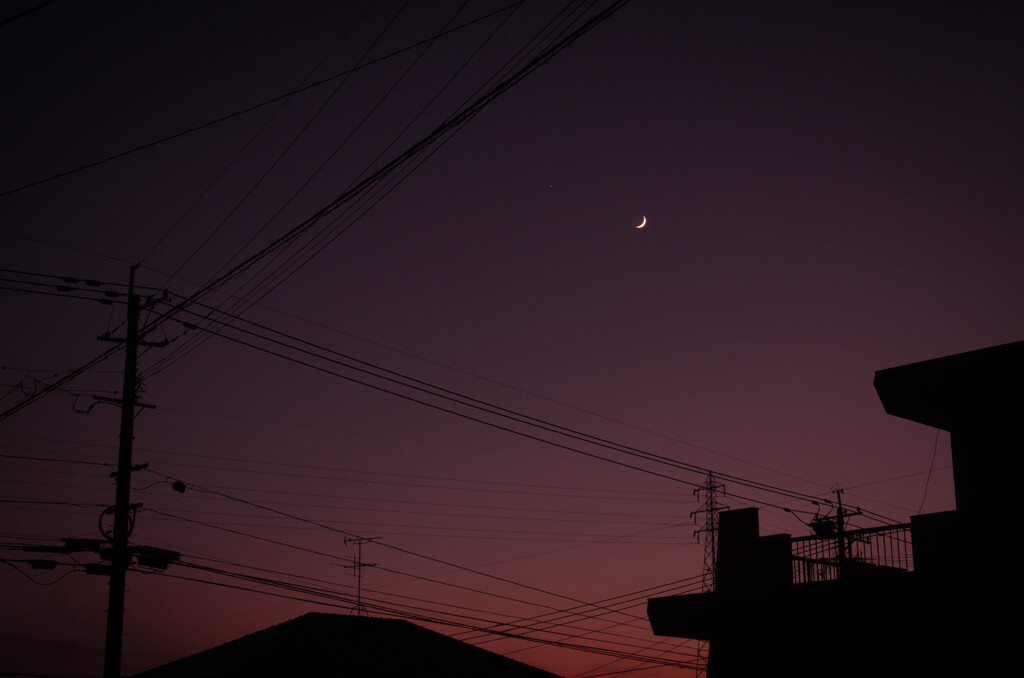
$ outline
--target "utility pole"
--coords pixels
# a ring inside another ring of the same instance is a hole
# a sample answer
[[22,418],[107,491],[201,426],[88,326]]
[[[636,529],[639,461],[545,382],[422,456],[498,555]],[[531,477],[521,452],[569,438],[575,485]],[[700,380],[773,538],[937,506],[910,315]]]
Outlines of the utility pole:
[[843,489],[838,487],[834,489],[837,499],[837,506],[836,525],[837,533],[836,537],[838,568],[838,577],[842,578],[849,560],[849,545],[846,533],[846,518],[863,514],[859,509],[854,512],[849,512],[845,511],[842,503],[842,497]]
[[133,527],[130,498],[133,442],[133,424],[137,407],[153,407],[138,402],[137,391],[137,352],[140,345],[166,345],[166,341],[155,344],[141,341],[139,336],[140,298],[134,293],[134,280],[137,264],[130,268],[126,338],[114,339],[107,334],[100,336],[99,340],[121,342],[125,343],[125,361],[121,399],[112,399],[121,406],[120,440],[117,471],[112,474],[115,478],[116,488],[113,532],[110,539],[110,574],[104,664],[104,678],[120,678],[126,573],[133,557],[127,543]]
[[361,572],[363,567],[372,567],[376,564],[363,562],[361,555],[363,545],[374,541],[380,537],[369,538],[357,537],[345,537],[344,544],[353,543],[357,544],[357,556],[352,565],[344,566],[353,570],[357,578],[357,600],[355,608],[356,615],[360,616],[366,613],[365,607],[363,605],[361,599]]

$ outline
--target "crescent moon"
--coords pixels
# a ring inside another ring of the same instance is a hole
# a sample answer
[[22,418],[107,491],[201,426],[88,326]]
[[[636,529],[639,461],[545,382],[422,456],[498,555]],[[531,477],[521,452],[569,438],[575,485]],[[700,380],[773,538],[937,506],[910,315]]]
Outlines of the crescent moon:
[[645,227],[647,221],[646,216],[644,216],[642,222],[634,228],[638,229],[641,229]]

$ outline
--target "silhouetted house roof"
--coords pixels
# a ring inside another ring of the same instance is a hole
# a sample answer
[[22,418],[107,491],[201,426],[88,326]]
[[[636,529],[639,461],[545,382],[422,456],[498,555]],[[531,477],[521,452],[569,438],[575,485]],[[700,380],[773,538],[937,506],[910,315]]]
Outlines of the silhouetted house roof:
[[194,655],[139,674],[135,678],[356,678],[442,676],[453,678],[553,678],[553,674],[451,638],[403,620],[318,613],[310,613]]
[[951,438],[957,511],[979,527],[988,524],[1005,511],[1016,511],[1017,487],[1008,487],[1005,493],[1000,486],[1015,476],[1004,471],[1008,458],[1018,458],[1024,447],[1021,422],[1024,418],[1024,341],[1006,344],[878,371],[873,382],[886,413],[950,432]]
[[988,675],[1010,651],[997,640],[1000,616],[1017,612],[1018,575],[998,559],[1011,533],[1017,492],[1007,465],[1024,451],[1024,341],[878,371],[873,383],[887,413],[951,432],[957,510],[913,516],[908,524],[794,538],[787,534],[760,536],[756,508],[720,513],[714,591],[648,600],[648,617],[655,635],[710,640],[708,678],[779,673],[789,676]]
[[1024,405],[1024,341],[943,357],[877,371],[873,382],[886,413],[950,432],[982,423],[1016,422]]

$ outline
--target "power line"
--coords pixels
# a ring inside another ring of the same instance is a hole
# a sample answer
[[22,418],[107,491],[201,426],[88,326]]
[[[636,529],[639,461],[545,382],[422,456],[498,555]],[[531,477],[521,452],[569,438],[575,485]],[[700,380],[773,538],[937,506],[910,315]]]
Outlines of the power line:
[[[676,502],[676,494],[612,488],[586,487],[458,478],[443,476],[364,470],[342,467],[259,460],[204,453],[189,453],[137,446],[136,450],[141,453],[240,463],[243,467],[221,466],[165,461],[168,465],[256,474],[265,474],[281,477],[314,478],[332,481],[444,490],[446,494],[454,491],[474,493],[505,494],[551,498],[570,498],[575,501],[589,499],[605,501],[623,501],[653,503]],[[0,433],[0,436],[52,442],[61,444],[103,448],[108,451],[117,448],[112,445],[82,442],[55,438]],[[311,470],[318,473],[303,474],[277,470],[270,471],[253,468],[254,465]],[[50,449],[4,444],[5,449],[48,453],[59,453]],[[298,494],[309,497],[332,496],[308,492],[292,492],[285,490],[263,490],[275,494]],[[324,475],[324,471],[355,475],[359,478]],[[103,455],[62,451],[59,454],[75,454],[97,458]],[[427,482],[404,482],[404,480],[437,481],[446,484],[435,484]],[[374,479],[382,477],[402,479],[402,481]],[[219,489],[243,489],[218,485]],[[161,406],[162,411],[172,409]]]
[[[632,0],[615,0],[571,33],[549,46],[510,76],[464,107],[402,153],[343,192],[331,202],[274,240],[262,249],[218,276],[142,329],[140,334],[145,335],[161,324],[266,258],[289,246],[315,225],[341,207],[360,197],[368,190],[376,188],[397,171],[403,169],[410,161],[447,140],[487,106],[581,37],[624,7]],[[113,347],[100,356],[61,378],[56,385],[62,385],[117,353],[120,347]],[[51,390],[45,389],[0,414],[1,421],[48,394]],[[335,234],[317,252],[347,230],[351,224]],[[287,95],[263,103],[272,103]]]
[[[682,661],[653,658],[627,651],[581,644],[550,638],[543,638],[529,635],[524,631],[499,630],[497,622],[479,617],[453,613],[440,613],[434,610],[407,604],[379,602],[367,602],[368,607],[375,611],[406,619],[483,632],[497,636],[608,656],[614,656],[668,666],[686,666]],[[251,587],[168,573],[137,570],[146,573],[278,597],[340,608],[348,607],[353,603],[351,599],[324,591],[310,590],[280,582],[264,579],[257,582],[263,585],[284,589],[293,593],[277,593]],[[253,579],[221,570],[220,575],[249,581]],[[573,638],[568,634],[558,634],[565,638]]]
[[[525,0],[517,1],[446,31],[417,42],[353,68],[342,71],[225,115],[177,132],[75,167],[0,192],[0,198],[68,176],[133,154],[191,134],[241,116],[286,99],[303,92],[316,88],[414,49],[425,43],[457,32],[522,4]],[[20,15],[8,20],[18,19]]]
[[[461,407],[589,444],[639,459],[702,475],[708,473],[708,469],[598,437],[486,402],[388,369],[225,312],[219,312],[236,324],[224,324],[220,331],[209,326],[193,325],[189,326],[243,345],[388,394],[491,427],[579,454],[666,479],[697,487],[697,483],[571,446],[457,409]],[[384,386],[334,370],[228,334],[231,330],[316,359],[354,371],[371,379],[381,380],[391,386]],[[811,503],[819,503],[818,497],[747,479],[730,474],[718,473],[720,477],[749,488]],[[765,501],[749,499],[760,504],[788,510]],[[397,391],[396,387],[410,390],[421,395],[411,395]],[[440,399],[444,404],[428,401],[421,396]],[[257,330],[244,329],[237,324],[250,326]]]
[[[139,262],[145,261],[182,222],[192,210],[227,172],[250,146],[260,136],[283,109],[291,99],[290,95],[279,103],[280,104],[246,142],[238,152],[229,160],[218,174],[169,228],[161,236]],[[207,236],[179,266],[174,273],[168,276],[168,281],[176,276],[220,230],[230,217],[264,179],[267,175],[264,174],[228,215],[221,220]],[[366,15],[374,4],[370,3],[366,5],[363,11],[339,37],[313,68],[308,71],[299,86],[306,85],[315,72],[350,34]],[[276,166],[281,156],[267,169],[267,173]],[[347,81],[347,75],[343,82]]]
[[[176,276],[248,200],[326,108],[348,81],[351,70],[323,100],[320,105],[271,162],[256,181],[235,204],[208,235],[178,267],[170,277]],[[301,192],[325,166],[326,160],[306,180],[263,224],[245,243],[239,247],[235,255],[237,257],[298,197]],[[383,37],[408,3],[407,0],[367,48],[360,59],[360,64]],[[331,157],[343,147],[352,135],[350,134],[336,148]],[[233,256],[217,271],[216,276],[230,265]],[[369,4],[364,11],[363,16],[371,9]]]
[[[223,311],[217,311],[219,315],[237,323],[226,327],[295,351],[351,369],[377,379],[464,407],[504,418],[516,423],[537,427],[546,432],[561,435],[641,459],[696,473],[708,473],[707,469],[617,443],[520,413],[416,379],[358,359]],[[204,331],[364,385],[475,421],[591,457],[692,485],[696,483],[670,476],[573,447],[555,444],[550,440],[536,436],[443,406],[338,373],[228,335],[223,331],[218,332],[209,327],[201,327]],[[746,487],[806,501],[817,502],[817,498],[775,486],[727,474],[719,475]],[[117,284],[75,278],[1,269],[24,276],[52,281],[59,286],[70,284],[86,285],[75,289],[95,289]],[[45,393],[55,390],[55,384],[46,385],[39,393]],[[237,327],[238,323],[254,327],[260,332]],[[196,301],[198,306],[214,311],[211,307]],[[763,505],[774,506],[767,502],[747,499]],[[284,338],[280,339],[268,338],[267,333]],[[879,514],[870,512],[884,521],[889,520]],[[209,319],[208,315],[199,317],[204,320]],[[775,506],[788,511],[793,509]]]
[[0,229],[2,235],[61,249],[121,263],[127,265],[131,265],[136,262],[126,259],[66,245],[33,237],[12,233],[6,230]]
[[[188,301],[195,300],[240,274],[266,257],[247,284],[253,287],[233,305],[237,314],[242,306],[247,310],[341,236],[437,151],[472,118],[491,102],[630,1],[618,0],[572,32],[551,44],[523,67],[476,98],[476,93],[464,102],[461,107],[432,132],[401,154],[372,173],[366,173],[347,187],[335,201],[249,258],[215,279],[190,297]],[[152,375],[184,356],[205,339],[198,336],[164,357],[149,371]],[[297,237],[340,208],[341,212],[328,220],[313,237],[285,258],[285,251]],[[284,261],[268,274],[264,275],[274,262],[283,257]],[[407,166],[422,155],[413,167]],[[343,219],[348,221],[342,226],[338,225]],[[262,280],[255,279],[262,274]]]
[[27,16],[57,1],[58,0],[45,0],[36,5],[4,19],[0,20],[0,28],[14,22]]
[[[426,558],[431,561],[440,562],[448,566],[452,566],[458,569],[468,571],[471,573],[503,581],[509,582],[503,578],[494,578],[493,576],[489,576],[471,568],[462,567],[449,562],[444,561],[407,550],[394,547],[388,544],[382,544],[383,547],[399,551],[399,552],[412,554],[422,558]],[[386,569],[395,573],[421,580],[433,581],[434,583],[446,586],[454,586],[457,588],[467,590],[467,587],[460,585],[453,585],[448,583],[435,580],[430,580],[430,578],[424,578],[406,573],[401,573],[397,570],[392,570],[385,567],[382,569]],[[278,513],[319,526],[331,528],[320,522],[307,520],[287,513],[276,511],[267,507],[261,507],[267,510]],[[557,594],[553,594],[534,587],[530,587],[520,584],[515,584],[518,586],[533,590],[542,592],[548,595],[553,595],[562,598],[573,599]],[[474,591],[485,594],[489,596],[494,596],[495,594],[477,589],[471,589]],[[235,500],[250,505],[254,505],[254,503],[238,498],[232,498]],[[595,605],[598,609],[605,609],[605,611],[613,611],[612,609],[605,607],[607,606]],[[253,536],[255,539],[259,539],[263,541],[270,541],[276,543],[280,543],[273,540],[267,540],[264,538]],[[588,605],[595,606],[593,603],[586,603],[582,601],[577,601],[583,605]],[[237,531],[230,531],[230,528],[228,532],[236,534],[244,534]],[[337,532],[342,532],[342,534],[351,534],[344,531],[334,531]],[[379,605],[375,608],[380,609]],[[535,605],[540,603],[531,603]],[[504,597],[499,595],[498,597]]]
[[39,400],[49,395],[82,374],[86,373],[96,366],[119,354],[122,348],[116,345],[107,349],[96,357],[77,368],[68,372],[43,388],[29,396],[20,402],[0,413],[0,421],[4,420]]
[[[436,557],[424,554],[381,541],[380,546],[386,549],[432,562],[464,572],[557,598],[579,603],[584,603],[574,598],[515,581],[504,577],[487,573]],[[193,489],[229,499],[256,508],[349,537],[362,539],[362,535],[330,526],[318,521],[306,518],[255,502],[200,486],[188,485]]]
[[[809,484],[816,484],[810,480],[693,442],[675,437],[647,428],[592,410],[580,407],[568,402],[539,394],[529,390],[408,351],[362,336],[276,308],[257,303],[255,306],[322,329],[356,339],[362,342],[432,365],[547,402],[579,412],[635,430],[654,435],[660,438],[776,474]],[[312,427],[285,421],[272,422],[264,419],[247,418],[236,415],[228,415],[162,406],[163,411],[178,411],[204,415],[261,422],[293,427],[314,428],[333,431],[338,429],[327,427]],[[144,288],[160,293],[164,288],[151,288]],[[874,483],[863,483],[852,487],[863,487]],[[168,279],[181,279],[174,275],[167,275]],[[200,305],[213,311],[213,306]],[[162,273],[150,267],[142,266],[158,273]],[[920,474],[909,474],[898,478],[908,477]],[[160,370],[147,373],[151,376]],[[115,285],[120,283],[103,283],[109,285]]]
[[[527,604],[536,607],[543,607],[551,611],[547,615],[564,613],[563,609],[539,603],[533,603],[524,600],[461,584],[456,584],[387,567],[382,565],[377,565],[380,570],[412,579],[462,591],[482,595],[491,598],[510,602]],[[282,542],[222,527],[202,521],[181,518],[184,520],[231,533],[278,545],[285,546],[309,553],[324,556],[334,560],[346,560],[341,556],[335,555]],[[599,611],[595,618],[617,610],[598,604],[579,601],[578,607],[593,608]],[[171,514],[157,510],[151,511],[158,514],[172,516]]]

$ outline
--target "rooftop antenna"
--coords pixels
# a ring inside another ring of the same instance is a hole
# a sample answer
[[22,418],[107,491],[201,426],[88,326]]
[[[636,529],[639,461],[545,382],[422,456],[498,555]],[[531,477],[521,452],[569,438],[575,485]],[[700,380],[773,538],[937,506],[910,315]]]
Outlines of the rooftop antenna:
[[354,611],[357,616],[363,616],[367,614],[367,611],[361,600],[362,581],[361,572],[363,567],[373,567],[377,565],[373,563],[365,563],[362,559],[362,548],[364,544],[367,544],[381,538],[377,537],[368,538],[364,537],[344,537],[344,544],[355,543],[357,546],[357,555],[351,564],[344,567],[354,570],[354,573],[357,577],[357,599]]

